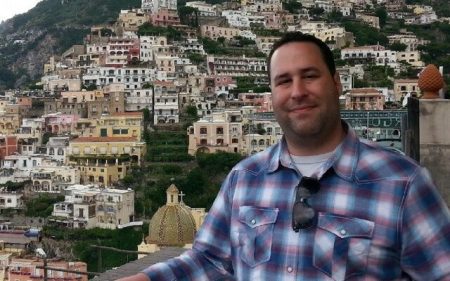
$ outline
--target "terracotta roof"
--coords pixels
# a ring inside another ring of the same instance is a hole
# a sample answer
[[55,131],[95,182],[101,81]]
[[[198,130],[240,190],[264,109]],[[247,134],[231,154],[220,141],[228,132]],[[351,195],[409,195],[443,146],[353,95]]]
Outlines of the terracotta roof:
[[377,90],[373,88],[355,88],[351,90],[350,89],[350,94],[371,94],[375,93],[379,94],[378,90]]
[[77,138],[72,140],[72,142],[128,142],[137,141],[137,138],[135,137],[79,137]]

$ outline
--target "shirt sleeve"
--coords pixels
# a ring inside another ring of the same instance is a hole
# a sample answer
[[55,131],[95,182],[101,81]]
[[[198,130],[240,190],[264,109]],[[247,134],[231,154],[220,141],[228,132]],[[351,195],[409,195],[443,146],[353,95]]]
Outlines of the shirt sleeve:
[[224,181],[220,190],[197,235],[192,249],[188,250],[178,257],[173,258],[161,263],[158,263],[149,267],[143,271],[149,277],[151,281],[170,280],[193,280],[197,281],[218,280],[234,280],[233,276],[233,269],[231,263],[231,243],[230,238],[231,204],[230,193],[233,179],[233,172],[231,172]]
[[402,254],[401,259],[402,269],[407,273],[415,280],[450,280],[450,212],[445,202],[432,182],[431,178],[427,170],[423,168],[418,168],[417,172],[410,182],[403,206],[402,223],[400,231],[402,246]]

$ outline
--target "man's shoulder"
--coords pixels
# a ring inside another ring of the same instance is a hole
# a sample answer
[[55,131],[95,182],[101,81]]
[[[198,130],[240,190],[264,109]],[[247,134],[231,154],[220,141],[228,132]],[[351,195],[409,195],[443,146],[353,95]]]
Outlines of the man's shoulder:
[[251,155],[245,158],[236,165],[232,170],[239,171],[243,171],[255,173],[259,173],[264,170],[267,170],[279,157],[279,144],[276,144],[269,147],[264,150]]
[[398,178],[410,178],[420,166],[416,161],[409,157],[399,150],[381,146],[382,145],[372,142],[367,142],[363,140],[360,143],[359,156],[357,168],[357,177],[361,177],[361,176],[374,178],[378,177],[383,178],[389,178],[393,179]]

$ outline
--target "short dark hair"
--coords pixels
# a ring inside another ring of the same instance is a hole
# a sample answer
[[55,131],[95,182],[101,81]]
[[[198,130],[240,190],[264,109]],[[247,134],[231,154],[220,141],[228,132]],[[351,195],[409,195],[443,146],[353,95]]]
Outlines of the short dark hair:
[[306,42],[315,44],[319,49],[330,73],[333,75],[336,73],[336,68],[334,59],[334,55],[326,43],[312,35],[308,34],[305,34],[301,32],[287,32],[277,41],[274,44],[269,54],[267,61],[268,75],[270,80],[270,75],[271,59],[275,51],[282,46],[289,43],[296,42]]

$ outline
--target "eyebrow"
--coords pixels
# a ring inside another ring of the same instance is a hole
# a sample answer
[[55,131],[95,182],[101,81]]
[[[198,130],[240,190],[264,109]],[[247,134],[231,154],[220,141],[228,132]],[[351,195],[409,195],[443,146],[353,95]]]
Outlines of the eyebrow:
[[[308,67],[301,69],[296,70],[296,72],[298,72],[302,74],[313,71],[315,72],[319,72],[320,74],[320,70],[316,67],[312,66],[310,67]],[[286,72],[275,76],[274,77],[273,81],[276,81],[282,79],[291,77],[292,76],[288,73],[290,72]]]

